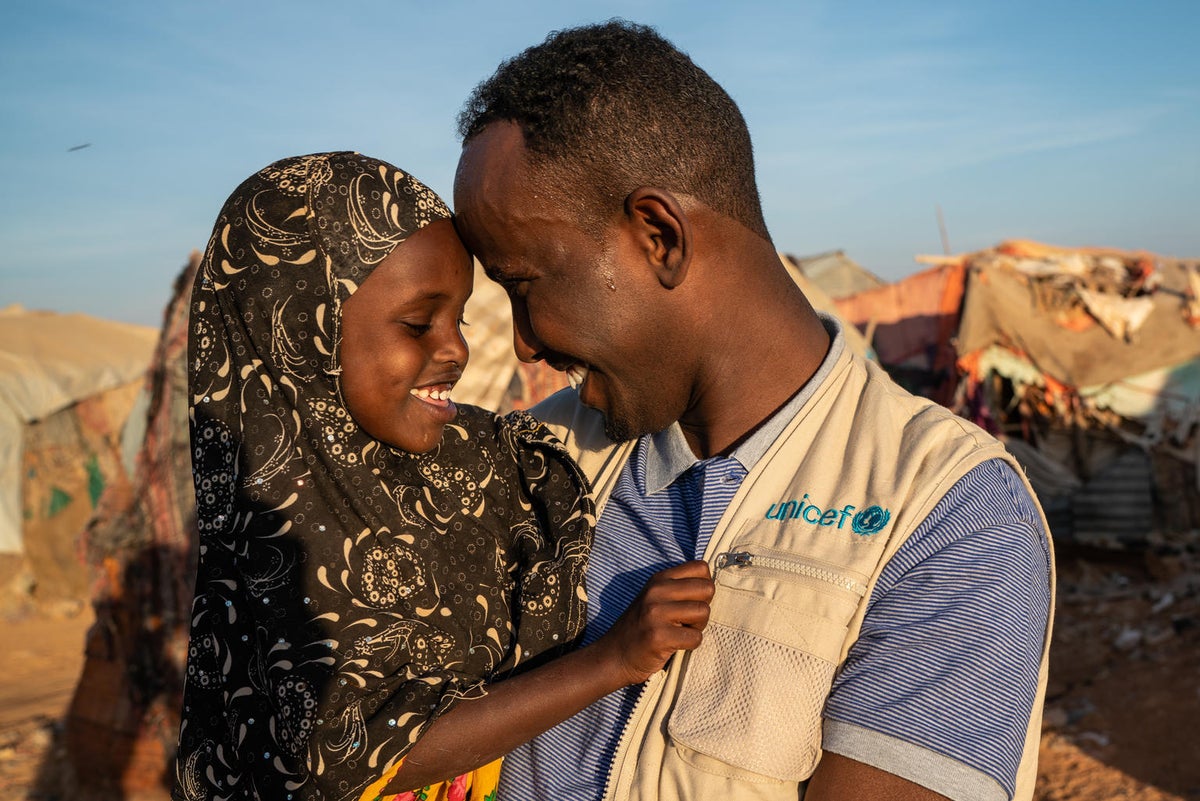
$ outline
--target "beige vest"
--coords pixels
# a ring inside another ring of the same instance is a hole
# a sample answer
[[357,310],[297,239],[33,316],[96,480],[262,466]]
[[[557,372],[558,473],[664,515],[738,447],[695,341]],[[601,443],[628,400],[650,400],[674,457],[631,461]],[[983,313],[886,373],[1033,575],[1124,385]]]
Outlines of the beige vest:
[[[845,351],[826,380],[746,478],[716,528],[704,557],[714,569],[717,587],[703,644],[691,654],[679,653],[647,683],[618,746],[605,795],[607,800],[798,799],[821,756],[821,713],[836,670],[857,637],[871,593],[884,565],[957,480],[985,460],[1002,458],[1025,476],[1001,444],[968,421],[897,387],[879,367]],[[559,434],[592,482],[601,509],[631,452],[634,443],[613,444],[604,436],[600,414],[579,404],[574,392],[562,392],[541,404],[535,413]],[[1048,628],[1037,695],[1027,734],[1015,798],[1032,799],[1047,667]]]

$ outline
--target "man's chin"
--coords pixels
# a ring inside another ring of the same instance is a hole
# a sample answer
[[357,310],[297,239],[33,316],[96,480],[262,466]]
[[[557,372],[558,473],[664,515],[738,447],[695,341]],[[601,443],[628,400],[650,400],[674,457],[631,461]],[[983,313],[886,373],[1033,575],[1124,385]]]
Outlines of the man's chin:
[[605,435],[610,441],[619,443],[637,438],[641,435],[630,425],[629,421],[605,408],[585,401],[581,394],[578,399],[586,407],[600,413],[603,419]]
[[605,435],[610,441],[619,443],[637,439],[645,435],[656,433],[670,426],[672,421],[668,421],[659,425],[654,425],[647,419],[638,420],[620,411],[584,401],[581,394],[580,401],[584,405],[600,413],[603,418]]
[[603,410],[599,410],[603,415],[605,433],[608,439],[614,442],[623,442],[638,439],[646,435],[656,433],[669,427],[672,421],[666,422],[660,425],[654,425],[645,420],[639,421]]
[[604,419],[604,427],[607,438],[613,442],[623,442],[635,439],[642,435],[636,432],[623,421],[610,419],[607,415]]

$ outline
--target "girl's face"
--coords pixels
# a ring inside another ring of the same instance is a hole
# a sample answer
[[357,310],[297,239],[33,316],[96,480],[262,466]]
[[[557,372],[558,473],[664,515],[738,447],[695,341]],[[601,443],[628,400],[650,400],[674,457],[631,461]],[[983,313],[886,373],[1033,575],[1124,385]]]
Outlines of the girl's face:
[[432,222],[394,248],[342,307],[341,387],[346,407],[360,427],[374,438],[407,451],[419,453],[431,450],[440,442],[443,427],[456,416],[456,407],[448,398],[468,359],[468,349],[460,330],[464,306],[472,290],[473,264],[449,219]]

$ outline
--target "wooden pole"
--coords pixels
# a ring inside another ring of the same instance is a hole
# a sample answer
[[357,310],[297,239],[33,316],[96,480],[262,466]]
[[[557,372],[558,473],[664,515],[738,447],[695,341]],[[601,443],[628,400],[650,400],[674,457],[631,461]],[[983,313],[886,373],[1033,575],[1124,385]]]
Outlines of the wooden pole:
[[940,204],[935,205],[937,218],[944,255],[950,255],[951,253],[945,221]]

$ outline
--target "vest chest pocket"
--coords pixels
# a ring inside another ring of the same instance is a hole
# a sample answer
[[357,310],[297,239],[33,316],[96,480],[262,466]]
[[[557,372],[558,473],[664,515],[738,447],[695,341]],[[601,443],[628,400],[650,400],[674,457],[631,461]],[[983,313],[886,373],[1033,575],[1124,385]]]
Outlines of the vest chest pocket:
[[[683,760],[691,750],[726,765],[722,772],[750,771],[749,780],[801,781],[812,775],[821,749],[821,713],[830,688],[850,620],[866,590],[863,580],[823,563],[761,548],[737,547],[716,559],[716,591],[702,645],[687,657],[680,689],[667,728]],[[706,761],[696,767],[711,771],[714,767]]]

